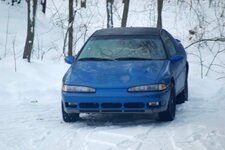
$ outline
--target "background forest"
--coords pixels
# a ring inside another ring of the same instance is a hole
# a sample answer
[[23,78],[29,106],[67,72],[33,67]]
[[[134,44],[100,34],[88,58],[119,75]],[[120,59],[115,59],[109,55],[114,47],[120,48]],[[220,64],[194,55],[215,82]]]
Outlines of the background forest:
[[[15,150],[28,149],[59,149],[112,150],[116,149],[143,150],[151,148],[158,150],[225,150],[225,144],[225,108],[225,23],[225,0],[220,0],[0,0],[0,118],[0,149],[10,149]],[[62,121],[60,104],[61,100],[61,83],[63,75],[70,66],[64,63],[64,56],[76,54],[94,31],[104,28],[121,27],[162,27],[168,31],[183,44],[187,53],[190,66],[189,77],[189,101],[177,106],[177,115],[175,121],[168,123],[163,123],[156,120],[155,116],[139,115],[126,116],[112,115],[93,115],[83,114],[79,122],[72,124],[67,124]]]

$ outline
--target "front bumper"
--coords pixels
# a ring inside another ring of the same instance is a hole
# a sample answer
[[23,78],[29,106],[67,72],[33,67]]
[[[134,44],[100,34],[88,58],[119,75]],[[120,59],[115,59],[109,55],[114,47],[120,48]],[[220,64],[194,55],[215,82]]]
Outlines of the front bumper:
[[[65,112],[70,113],[125,113],[152,113],[161,112],[166,110],[170,95],[170,88],[167,88],[166,90],[158,92],[137,92],[133,93],[127,92],[127,89],[96,89],[96,93],[74,93],[62,92],[62,99],[63,105]],[[149,106],[149,102],[159,102],[159,106]]]

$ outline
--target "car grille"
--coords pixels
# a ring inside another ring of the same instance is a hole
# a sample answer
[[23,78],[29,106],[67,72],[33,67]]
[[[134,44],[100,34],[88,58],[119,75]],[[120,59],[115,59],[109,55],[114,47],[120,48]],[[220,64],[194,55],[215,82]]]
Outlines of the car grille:
[[122,103],[94,103],[88,102],[90,103],[80,103],[78,108],[80,112],[112,112],[144,112],[147,104],[139,102]]
[[81,108],[99,108],[99,104],[97,103],[80,103],[79,106]]
[[144,108],[145,106],[145,104],[143,103],[125,103],[124,106],[126,108]]
[[121,108],[122,106],[122,104],[120,103],[102,103],[101,106],[103,108]]

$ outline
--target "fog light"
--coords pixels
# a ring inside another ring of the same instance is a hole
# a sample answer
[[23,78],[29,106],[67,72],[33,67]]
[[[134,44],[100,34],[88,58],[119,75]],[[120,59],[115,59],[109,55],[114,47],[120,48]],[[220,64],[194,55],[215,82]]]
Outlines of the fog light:
[[158,102],[150,102],[147,104],[151,107],[154,106],[152,107],[156,106],[159,106],[161,104]]
[[77,107],[78,104],[75,102],[66,102],[66,106],[69,107]]

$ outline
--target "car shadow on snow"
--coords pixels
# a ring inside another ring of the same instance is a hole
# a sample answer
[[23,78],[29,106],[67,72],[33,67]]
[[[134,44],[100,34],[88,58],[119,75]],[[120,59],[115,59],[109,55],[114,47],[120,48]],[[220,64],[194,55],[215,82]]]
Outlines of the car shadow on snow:
[[164,122],[159,121],[158,116],[155,114],[133,114],[135,113],[129,114],[118,114],[114,113],[112,114],[81,114],[81,117],[79,121],[80,123],[84,123],[89,126],[110,126],[114,125],[119,126],[124,126],[124,127],[128,126],[145,125],[158,123],[156,124],[162,124],[166,123]]
[[177,107],[176,114],[176,118],[172,121],[166,122],[160,121],[157,114],[139,113],[109,113],[101,114],[95,113],[97,114],[92,114],[84,113],[80,114],[80,118],[77,123],[81,123],[88,126],[119,126],[128,127],[140,125],[154,125],[161,126],[172,124],[179,122],[181,123],[185,123],[184,115],[186,116],[187,111],[186,113],[185,109],[186,105],[182,104],[181,106],[180,104],[175,107]]

